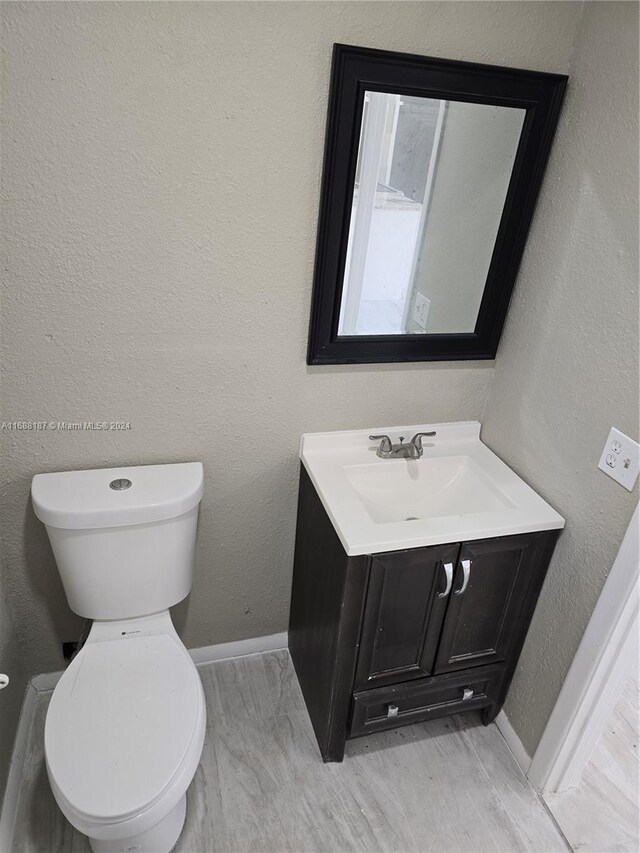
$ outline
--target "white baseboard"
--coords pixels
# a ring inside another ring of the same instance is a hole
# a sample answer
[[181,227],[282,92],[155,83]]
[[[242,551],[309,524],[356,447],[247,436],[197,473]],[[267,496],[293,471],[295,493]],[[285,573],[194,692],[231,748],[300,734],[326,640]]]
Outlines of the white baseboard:
[[29,683],[26,689],[18,722],[7,779],[6,787],[0,815],[0,851],[7,851],[11,850],[19,789],[23,773],[30,731],[35,710],[38,691]]
[[278,650],[287,648],[288,636],[286,632],[271,635],[193,649],[188,650],[190,655],[197,666],[227,659]]
[[495,721],[498,728],[504,738],[521,770],[526,775],[529,769],[531,763],[531,759],[515,730],[511,724],[503,709],[501,710]]
[[49,672],[40,674],[33,677],[30,683],[37,693],[52,691],[63,674],[63,671],[58,671],[56,672]]
[[[15,738],[0,819],[0,851],[9,851],[11,847],[19,788],[23,773],[27,745],[38,694],[53,691],[63,672],[51,672],[37,675],[32,678],[26,689]],[[188,652],[197,666],[223,660],[287,648],[288,635],[285,631],[281,633],[192,649]]]

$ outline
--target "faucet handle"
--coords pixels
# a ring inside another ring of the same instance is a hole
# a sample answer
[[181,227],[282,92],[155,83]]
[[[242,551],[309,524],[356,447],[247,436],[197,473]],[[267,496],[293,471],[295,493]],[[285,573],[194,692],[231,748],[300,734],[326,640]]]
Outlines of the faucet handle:
[[411,440],[411,442],[417,449],[421,453],[423,449],[422,446],[422,437],[432,437],[436,435],[436,431],[430,431],[428,432],[420,432],[415,434]]
[[371,441],[375,441],[380,440],[381,442],[379,447],[379,451],[388,453],[392,451],[392,443],[390,439],[387,435],[370,435],[369,438]]

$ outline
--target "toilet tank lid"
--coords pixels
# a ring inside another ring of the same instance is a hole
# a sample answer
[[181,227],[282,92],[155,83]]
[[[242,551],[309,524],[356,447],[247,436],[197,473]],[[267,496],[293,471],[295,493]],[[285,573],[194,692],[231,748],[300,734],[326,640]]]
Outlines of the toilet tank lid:
[[34,476],[31,489],[32,502],[36,516],[47,526],[68,529],[84,529],[125,526],[154,522],[173,518],[188,512],[200,502],[203,492],[203,467],[201,462],[182,463],[46,473]]

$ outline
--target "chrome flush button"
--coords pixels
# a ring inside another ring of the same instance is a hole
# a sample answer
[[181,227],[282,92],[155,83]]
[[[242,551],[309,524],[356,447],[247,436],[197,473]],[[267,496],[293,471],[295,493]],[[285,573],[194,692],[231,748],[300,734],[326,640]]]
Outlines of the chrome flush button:
[[124,490],[130,488],[132,484],[131,480],[124,478],[119,478],[121,479],[116,479],[110,482],[109,487],[114,490]]

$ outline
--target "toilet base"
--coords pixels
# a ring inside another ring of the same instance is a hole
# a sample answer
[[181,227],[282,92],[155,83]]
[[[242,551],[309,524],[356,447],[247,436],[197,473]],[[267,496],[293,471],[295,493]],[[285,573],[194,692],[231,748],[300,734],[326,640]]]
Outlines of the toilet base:
[[165,818],[145,832],[138,835],[116,840],[104,840],[89,838],[90,843],[93,853],[135,853],[170,853],[177,841],[184,825],[186,813],[186,793]]

